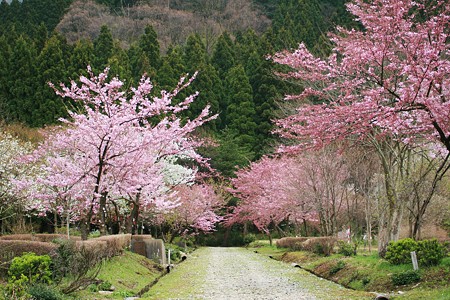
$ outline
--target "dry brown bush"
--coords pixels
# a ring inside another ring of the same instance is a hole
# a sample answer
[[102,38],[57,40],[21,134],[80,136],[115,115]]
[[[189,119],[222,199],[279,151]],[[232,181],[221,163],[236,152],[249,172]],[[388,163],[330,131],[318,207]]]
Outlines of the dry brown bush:
[[296,244],[301,243],[309,239],[309,237],[283,237],[285,238],[278,239],[276,242],[276,246],[279,248],[290,248],[294,250],[296,250],[293,248],[296,248]]
[[12,235],[8,235],[0,236],[0,240],[11,240],[28,241],[32,241],[33,239],[33,235],[31,234],[10,234]]
[[83,248],[89,251],[93,251],[101,253],[105,253],[107,249],[107,242],[96,239],[89,239],[91,240],[80,241],[76,241],[76,248],[79,249]]
[[133,235],[131,239],[134,240],[140,240],[138,241],[149,239],[153,239],[152,235]]
[[42,242],[26,240],[0,240],[0,260],[3,262],[11,260],[14,256],[20,256],[26,252],[32,252],[38,255],[43,255],[48,254],[52,256],[54,255],[58,245],[51,243]]
[[[43,242],[51,242],[55,240],[56,239],[67,239],[67,235],[61,234],[36,234],[33,236],[35,241],[36,240]],[[70,236],[69,239],[72,240],[76,241],[77,240],[81,240],[81,237],[77,236]]]
[[[51,242],[57,239],[67,239],[67,236],[62,234],[10,234],[12,235],[8,235],[0,236],[0,240],[10,240],[29,241],[47,242]],[[73,240],[80,240],[81,238],[77,236],[71,236],[70,239]]]
[[105,241],[107,244],[106,256],[111,257],[122,254],[124,250],[130,246],[131,242],[131,234],[121,234],[117,235],[112,235],[100,237],[95,240],[101,241]]
[[332,254],[333,252],[334,247],[337,241],[338,240],[334,237],[328,236],[330,237],[314,237],[307,240],[298,245],[299,247],[300,248],[296,250],[301,250],[306,251],[313,252],[317,254],[328,256]]

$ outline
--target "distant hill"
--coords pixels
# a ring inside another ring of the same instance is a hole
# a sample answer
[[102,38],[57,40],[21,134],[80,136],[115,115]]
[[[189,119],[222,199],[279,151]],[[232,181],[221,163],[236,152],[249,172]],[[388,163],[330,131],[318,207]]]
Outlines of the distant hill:
[[164,0],[154,0],[140,1],[135,4],[126,6],[118,6],[102,4],[91,0],[75,0],[71,5],[56,28],[61,33],[72,43],[82,38],[94,39],[99,35],[101,25],[107,25],[110,29],[114,38],[120,40],[124,48],[141,36],[146,25],[151,24],[157,32],[163,52],[172,43],[178,44],[184,42],[187,36],[194,32],[199,33],[205,40],[208,50],[211,50],[215,40],[223,31],[236,32],[251,28],[260,33],[266,30],[270,24],[269,18],[263,14],[259,7],[250,0],[194,0],[190,1]]

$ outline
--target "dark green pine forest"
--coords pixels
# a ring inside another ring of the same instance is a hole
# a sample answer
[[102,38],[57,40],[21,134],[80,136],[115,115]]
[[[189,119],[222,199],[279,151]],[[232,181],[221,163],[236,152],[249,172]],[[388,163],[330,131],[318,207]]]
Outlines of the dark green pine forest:
[[200,72],[196,79],[180,98],[198,90],[201,94],[185,114],[186,119],[194,117],[209,103],[219,118],[206,126],[200,134],[214,139],[219,146],[201,149],[203,155],[211,158],[211,164],[225,177],[232,177],[236,166],[243,166],[267,153],[271,152],[276,142],[271,134],[273,119],[278,115],[278,104],[284,94],[297,91],[298,85],[280,80],[275,74],[277,67],[266,56],[284,49],[293,49],[302,41],[317,54],[326,56],[331,46],[326,34],[336,25],[353,26],[352,21],[346,12],[343,0],[256,0],[252,1],[222,0],[90,0],[3,0],[0,4],[0,117],[3,123],[17,123],[36,128],[57,124],[59,118],[67,116],[67,106],[46,83],[68,83],[86,74],[87,64],[97,73],[110,66],[110,75],[117,75],[129,86],[136,85],[144,72],[151,77],[156,93],[163,89],[173,89],[184,73]]

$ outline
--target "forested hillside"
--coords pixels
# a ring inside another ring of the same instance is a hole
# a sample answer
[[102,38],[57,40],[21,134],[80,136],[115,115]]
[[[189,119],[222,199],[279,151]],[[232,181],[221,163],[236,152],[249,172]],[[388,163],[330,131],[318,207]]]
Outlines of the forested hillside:
[[206,245],[242,245],[256,238],[248,233],[262,232],[269,237],[291,235],[310,237],[320,235],[322,244],[299,243],[304,250],[322,249],[325,256],[334,250],[327,237],[344,238],[354,255],[359,243],[377,241],[379,256],[388,258],[389,245],[403,237],[448,239],[449,217],[450,165],[449,38],[450,2],[443,0],[353,0],[348,5],[342,0],[3,0],[0,4],[0,128],[0,232],[24,233],[75,229],[85,240],[93,229],[102,235],[120,233],[148,233],[170,242],[178,238]]
[[178,78],[184,74],[198,71],[199,75],[187,92],[200,91],[199,96],[184,117],[195,117],[208,102],[213,112],[219,114],[218,119],[208,125],[201,134],[213,138],[219,147],[203,149],[204,155],[213,158],[211,164],[226,176],[233,176],[234,166],[242,166],[270,151],[273,145],[272,120],[277,112],[277,103],[287,91],[298,88],[280,80],[274,74],[274,65],[265,58],[278,50],[294,48],[302,40],[317,53],[327,53],[330,46],[325,34],[335,23],[348,24],[350,19],[344,12],[344,1],[276,0],[241,1],[235,0],[194,0],[190,1],[172,0],[122,1],[110,0],[14,0],[9,2],[2,0],[0,7],[0,100],[1,118],[8,123],[18,122],[35,128],[58,123],[58,118],[67,116],[67,107],[46,83],[68,82],[86,73],[86,66],[90,64],[96,74],[109,65],[111,74],[118,75],[129,86],[135,85],[144,73],[149,74],[157,91],[174,88]]

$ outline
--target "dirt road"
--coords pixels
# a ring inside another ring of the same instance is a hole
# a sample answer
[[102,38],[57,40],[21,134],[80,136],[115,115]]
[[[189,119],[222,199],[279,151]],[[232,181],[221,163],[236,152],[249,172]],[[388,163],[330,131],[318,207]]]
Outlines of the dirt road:
[[300,300],[329,299],[373,299],[365,293],[348,290],[340,286],[317,277],[303,270],[252,252],[242,248],[203,248],[194,252],[193,256],[178,266],[169,274],[164,277],[142,297],[146,299],[208,299],[229,300],[276,299],[285,300],[296,299]]

